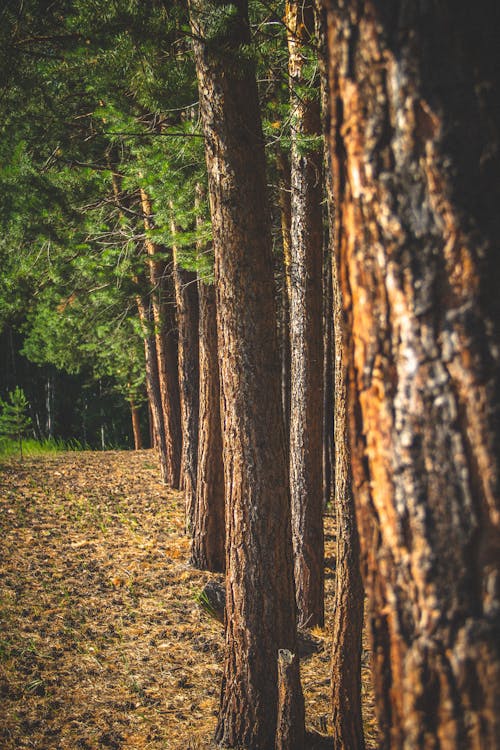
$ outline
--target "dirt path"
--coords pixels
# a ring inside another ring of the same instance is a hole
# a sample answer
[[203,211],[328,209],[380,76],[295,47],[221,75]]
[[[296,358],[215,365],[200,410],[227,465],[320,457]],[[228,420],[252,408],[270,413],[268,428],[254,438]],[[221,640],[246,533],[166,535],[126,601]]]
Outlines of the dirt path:
[[[212,576],[189,568],[181,494],[168,492],[158,480],[156,458],[150,451],[137,452],[69,453],[3,466],[0,476],[0,747],[4,750],[35,748],[42,750],[140,750],[196,750],[209,747],[215,724],[223,646],[222,627],[199,608],[194,597]],[[322,731],[328,730],[329,659],[327,631],[314,631],[326,648],[303,663],[302,672],[309,727]],[[327,538],[332,545],[331,519],[327,519]],[[327,585],[331,595],[332,571],[327,569]]]

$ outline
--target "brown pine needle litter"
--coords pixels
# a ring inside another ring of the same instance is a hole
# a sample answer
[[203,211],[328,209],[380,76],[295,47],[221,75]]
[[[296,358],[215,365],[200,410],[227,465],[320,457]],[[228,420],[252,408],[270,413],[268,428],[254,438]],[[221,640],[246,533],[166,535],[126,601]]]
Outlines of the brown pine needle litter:
[[[33,748],[40,750],[198,750],[211,748],[218,704],[223,648],[223,627],[197,604],[196,597],[213,575],[193,569],[188,565],[189,545],[184,533],[183,495],[166,490],[159,480],[156,456],[152,451],[128,452],[110,451],[59,454],[3,465],[0,470],[0,743],[2,750]],[[301,662],[301,672],[305,695],[308,729],[327,734],[330,728],[329,685],[330,658],[329,627],[312,633],[324,648]],[[365,721],[369,748],[377,745],[368,671],[365,667],[364,682]],[[327,560],[333,557],[332,517],[326,516]],[[332,608],[333,569],[326,569],[327,613]]]

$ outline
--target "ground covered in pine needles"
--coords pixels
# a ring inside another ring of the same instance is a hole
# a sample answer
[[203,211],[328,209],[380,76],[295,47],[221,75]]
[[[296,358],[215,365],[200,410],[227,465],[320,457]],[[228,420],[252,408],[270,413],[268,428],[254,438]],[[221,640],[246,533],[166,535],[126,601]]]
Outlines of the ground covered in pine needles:
[[[195,598],[212,575],[189,567],[181,493],[168,492],[159,481],[155,454],[147,452],[64,453],[5,464],[0,469],[0,747],[4,750],[28,748],[52,750],[199,750],[210,747],[215,725],[223,654],[223,627],[202,611]],[[329,728],[329,627],[313,632],[322,650],[301,662],[308,728],[325,734]],[[327,611],[331,611],[333,536],[331,518],[327,518]],[[370,694],[366,687],[365,708],[368,739],[375,742]]]

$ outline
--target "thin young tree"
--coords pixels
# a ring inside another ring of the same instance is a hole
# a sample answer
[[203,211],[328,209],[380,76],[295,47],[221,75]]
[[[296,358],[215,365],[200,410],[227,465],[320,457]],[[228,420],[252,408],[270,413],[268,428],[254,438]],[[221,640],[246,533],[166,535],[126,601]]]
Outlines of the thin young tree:
[[489,2],[480,7],[451,3],[405,4],[355,1],[328,2],[329,20],[331,142],[339,236],[340,279],[346,327],[350,435],[354,489],[361,541],[373,653],[376,702],[384,748],[491,748],[500,746],[500,506],[499,467],[500,445],[500,294],[499,215],[496,197],[500,180],[497,6]]
[[22,388],[18,386],[13,391],[9,392],[7,401],[0,400],[0,436],[7,436],[16,440],[19,448],[20,460],[23,461],[23,439],[28,429],[32,424],[31,419],[27,413],[29,407],[29,403]]
[[[200,108],[205,137],[213,233],[220,367],[223,410],[223,448],[226,496],[226,651],[216,740],[224,746],[268,750],[274,746],[278,714],[277,661],[279,648],[296,653],[295,600],[286,453],[280,390],[280,367],[277,342],[271,239],[266,192],[265,158],[246,0],[228,4],[219,0],[191,0],[190,7],[200,98]],[[292,700],[299,704],[303,699],[299,688]]]

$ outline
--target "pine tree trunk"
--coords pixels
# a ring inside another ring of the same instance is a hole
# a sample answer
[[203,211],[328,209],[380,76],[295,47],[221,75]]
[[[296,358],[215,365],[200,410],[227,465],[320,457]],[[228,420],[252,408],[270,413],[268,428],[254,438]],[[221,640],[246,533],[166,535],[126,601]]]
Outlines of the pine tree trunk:
[[[139,290],[135,297],[138,313],[143,335],[145,354],[146,386],[148,401],[151,446],[159,451],[160,473],[163,482],[170,484],[171,474],[167,458],[167,444],[159,363],[159,357],[156,343],[158,339],[153,326],[154,312],[152,314],[153,299],[145,300]],[[123,216],[122,205],[123,196],[122,191],[122,176],[115,169],[111,159],[107,163],[111,171],[113,193],[120,215]],[[146,202],[143,208],[143,216],[145,228],[147,229],[151,210],[145,193],[141,190],[141,206],[143,198]],[[134,278],[134,282],[140,288],[145,286],[145,279]]]
[[199,319],[200,395],[198,472],[194,510],[191,529],[191,562],[197,568],[220,572],[225,569],[225,515],[224,492],[224,470],[222,456],[222,443],[220,401],[219,356],[217,344],[217,328],[215,286],[202,283],[200,279],[199,284],[200,315]]
[[500,494],[499,479],[500,431],[498,411],[500,400],[500,257],[498,250],[500,219],[496,195],[500,183],[498,47],[494,4],[487,13],[475,7],[448,2],[425,4],[352,2],[329,4],[329,34],[332,132],[331,143],[339,233],[340,280],[345,314],[352,467],[372,641],[376,698],[383,748],[481,749],[500,747]]
[[[214,244],[219,348],[223,414],[223,446],[226,495],[226,651],[216,740],[224,746],[268,750],[274,747],[278,704],[277,677],[277,652],[281,647],[296,653],[295,607],[288,482],[280,388],[280,367],[277,344],[271,236],[266,193],[265,159],[254,67],[247,53],[250,42],[247,2],[238,0],[231,5],[231,16],[214,36],[214,14],[224,10],[219,1],[191,0],[190,6],[200,97],[200,108],[205,137]],[[205,43],[206,24],[211,30],[210,44]],[[224,25],[230,21],[230,34]]]
[[[325,244],[323,263],[323,465],[323,509],[325,509],[332,498],[334,491],[334,393],[334,346],[333,323],[332,253],[333,239],[328,232]],[[324,164],[325,176],[328,174]],[[328,206],[325,212],[329,212]]]
[[334,412],[334,375],[335,343],[333,304],[333,272],[335,233],[335,208],[329,140],[330,117],[329,110],[328,58],[326,12],[322,0],[314,0],[314,8],[320,83],[320,100],[321,122],[323,137],[323,188],[324,192],[323,201],[324,205],[323,218],[325,233],[323,302],[324,354],[324,443],[323,449],[324,495],[324,507],[334,496],[335,469]]
[[361,712],[361,661],[364,603],[364,592],[360,566],[360,548],[352,486],[351,464],[349,450],[345,338],[341,291],[339,284],[337,259],[335,255],[332,261],[333,315],[334,325],[335,353],[334,380],[334,415],[335,470],[334,501],[336,524],[334,618],[332,632],[332,670],[331,674],[334,746],[346,750],[363,750],[364,742]]
[[321,0],[317,0],[315,8],[321,82],[321,102],[323,126],[326,137],[324,159],[327,218],[330,252],[331,311],[333,358],[331,394],[333,405],[333,462],[332,466],[336,537],[335,560],[336,558],[331,677],[332,701],[332,718],[334,747],[346,750],[364,750],[364,741],[361,707],[361,664],[364,600],[364,593],[361,575],[359,540],[352,487],[352,477],[349,448],[345,340],[344,319],[339,274],[337,244],[340,228],[337,224],[333,189],[332,162],[328,146],[329,115],[328,110],[328,63],[325,13],[321,5]]
[[[147,251],[151,284],[151,294],[155,326],[155,335],[162,408],[164,420],[166,476],[165,481],[170,487],[178,489],[180,485],[180,478],[182,443],[181,418],[178,361],[178,336],[175,313],[175,295],[172,274],[172,258],[167,262],[161,259],[166,253],[146,236],[145,245]],[[141,189],[141,203],[145,229],[152,229],[154,225],[152,207],[148,195]]]
[[141,296],[137,294],[136,301],[143,334],[145,354],[146,384],[153,436],[153,446],[159,451],[160,473],[163,481],[167,482],[168,472],[166,460],[167,455],[160,384],[158,369],[158,360],[154,332],[152,326],[152,320],[151,305],[147,305]]
[[149,431],[150,447],[154,449],[156,447],[155,445],[156,439],[151,408],[148,399],[148,421]]
[[300,672],[298,656],[286,650],[281,649],[278,653],[278,715],[275,750],[304,750],[305,734],[304,730],[305,724],[304,704],[293,700],[293,696],[300,690]]
[[312,0],[295,0],[287,2],[285,18],[288,34],[292,137],[291,166],[291,287],[290,310],[291,358],[290,473],[292,520],[297,600],[300,627],[311,627],[324,624],[324,568],[322,463],[323,457],[323,368],[322,289],[323,234],[322,227],[322,149],[320,144],[321,126],[317,86],[312,86],[307,94],[304,85],[304,45],[309,44],[314,35],[314,17]]
[[142,445],[142,441],[140,425],[140,411],[134,402],[133,398],[130,397],[129,401],[130,405],[131,413],[131,418],[133,431],[134,443],[134,450],[141,450],[143,446]]
[[[181,400],[182,449],[181,464],[181,487],[184,492],[186,504],[186,519],[191,518],[196,496],[196,486],[198,447],[199,411],[199,308],[197,278],[196,273],[184,269],[179,265],[177,247],[173,247],[175,293],[179,342],[178,354],[179,368],[179,380]],[[175,223],[172,221],[172,232],[175,236]]]
[[[279,184],[279,199],[283,253],[283,281],[281,293],[281,359],[282,381],[282,397],[286,436],[289,444],[290,428],[291,386],[290,322],[291,274],[291,198],[290,175],[290,164],[282,148],[278,147],[276,154]],[[289,445],[287,452],[289,456]]]

